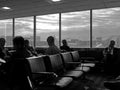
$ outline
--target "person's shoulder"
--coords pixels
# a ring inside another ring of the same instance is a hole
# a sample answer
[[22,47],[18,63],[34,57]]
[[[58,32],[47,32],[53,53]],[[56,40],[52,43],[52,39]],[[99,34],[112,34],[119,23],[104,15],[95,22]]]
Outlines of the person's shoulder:
[[105,47],[104,50],[108,50],[109,47]]
[[50,47],[46,49],[46,54],[51,55],[55,54],[60,53],[60,49],[56,46],[50,46]]
[[58,48],[56,45],[53,47]]
[[28,47],[31,49],[33,49],[33,47],[31,46]]
[[70,49],[70,47],[68,46],[66,47]]
[[52,48],[50,47],[48,47],[45,52],[47,55],[50,51],[51,53]]
[[120,51],[120,49],[116,47],[115,46],[114,51]]
[[61,48],[65,46],[60,46],[60,48]]

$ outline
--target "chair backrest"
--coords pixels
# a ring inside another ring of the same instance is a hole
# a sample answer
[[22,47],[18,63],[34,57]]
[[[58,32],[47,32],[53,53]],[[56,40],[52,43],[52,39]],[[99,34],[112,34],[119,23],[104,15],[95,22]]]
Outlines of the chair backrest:
[[79,52],[78,51],[74,51],[72,52],[71,52],[73,59],[75,62],[80,62],[81,60],[79,54]]
[[70,53],[71,52],[67,52],[65,53],[61,53],[62,58],[63,62],[63,63],[72,62],[73,62],[73,59]]
[[65,52],[67,53],[61,53],[61,55],[64,67],[68,70],[70,70],[74,68],[75,68],[76,65],[74,64],[69,64],[67,63],[74,62],[72,56],[70,52]]
[[27,77],[30,77],[31,79],[30,75],[30,71],[28,70],[29,66],[28,68],[28,63],[26,59],[24,58],[13,58],[12,60],[8,62],[6,67],[9,68],[6,70],[8,70],[7,74],[8,78],[7,78],[9,83],[11,87],[14,87],[16,85],[20,85],[17,87],[22,87],[20,88],[24,89],[28,90],[28,87],[30,89],[29,81],[28,81]]
[[42,56],[40,57],[35,57],[27,58],[27,59],[29,63],[31,68],[31,72],[33,73],[42,72],[46,72],[46,67],[45,66],[43,57]]
[[63,72],[64,68],[61,56],[59,55],[61,54],[57,54],[53,55],[50,55],[46,57],[45,61],[47,69],[47,71],[49,71],[52,72],[50,71],[57,73],[58,75]]

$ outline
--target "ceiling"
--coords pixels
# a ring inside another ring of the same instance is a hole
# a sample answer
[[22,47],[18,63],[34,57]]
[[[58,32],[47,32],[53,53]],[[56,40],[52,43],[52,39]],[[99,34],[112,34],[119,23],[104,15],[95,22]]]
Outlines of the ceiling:
[[48,1],[50,0],[0,0],[0,8],[3,7],[4,6],[8,6],[12,8],[12,10],[2,10],[0,9],[0,19],[4,19],[13,18],[29,16],[38,15],[48,14],[62,12],[67,12],[81,10],[97,9],[104,8],[115,7],[119,7],[120,5],[120,0],[63,0],[63,1],[59,3],[53,3]]

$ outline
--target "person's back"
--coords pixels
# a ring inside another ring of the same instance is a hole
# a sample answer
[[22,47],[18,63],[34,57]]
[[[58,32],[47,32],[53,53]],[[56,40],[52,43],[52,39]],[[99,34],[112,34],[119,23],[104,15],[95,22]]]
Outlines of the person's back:
[[70,47],[68,45],[66,40],[64,40],[66,39],[62,40],[63,45],[60,47],[61,50],[66,51],[71,51]]
[[49,47],[46,51],[47,56],[48,55],[51,55],[60,53],[60,51],[58,47],[54,44],[54,37],[50,36],[47,38],[47,40]]
[[4,76],[6,76],[8,85],[15,89],[16,90],[20,90],[24,89],[28,90],[29,87],[27,77],[27,73],[25,69],[26,69],[25,64],[26,62],[26,58],[29,57],[30,57],[30,53],[25,49],[24,44],[24,38],[20,36],[18,36],[14,38],[13,41],[13,45],[15,50],[12,52],[10,57],[8,61],[4,64],[3,69],[6,75]]
[[60,53],[60,51],[57,46],[48,46],[50,47],[46,50],[46,54],[51,55]]
[[6,71],[6,79],[8,80],[6,80],[9,87],[10,87],[14,90],[30,90],[29,82],[28,81],[27,77],[30,76],[27,66],[27,60],[23,58],[16,58],[18,59],[13,58],[13,59],[6,63],[6,68],[7,66]]
[[15,50],[16,51],[12,52],[12,54],[11,58],[24,58],[32,56],[31,55],[29,51],[24,47],[24,38],[20,36],[18,36],[14,38],[13,41],[13,45]]
[[35,56],[33,55],[37,56],[37,53],[33,47],[29,45],[29,40],[25,40],[24,43],[25,43],[25,47],[31,54],[31,55]]

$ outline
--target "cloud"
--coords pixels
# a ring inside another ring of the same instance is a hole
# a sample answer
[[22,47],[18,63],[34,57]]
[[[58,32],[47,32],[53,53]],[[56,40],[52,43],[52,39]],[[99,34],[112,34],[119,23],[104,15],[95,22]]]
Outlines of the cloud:
[[59,27],[58,24],[53,24],[49,23],[51,24],[47,23],[49,24],[45,23],[40,23],[38,24],[37,25],[37,31],[38,33],[43,32],[54,32],[58,31]]
[[33,32],[28,31],[23,29],[22,31],[21,29],[21,32],[16,33],[24,36],[29,35],[27,36],[32,36],[33,34]]
[[[119,13],[120,9],[120,8],[109,8],[107,9],[103,9],[99,10],[98,8],[98,10],[94,10],[93,13],[93,23],[97,23],[97,24],[96,28],[97,27],[101,26],[104,27],[109,28],[113,26],[118,26],[119,21],[120,23],[119,17],[120,19],[120,11]],[[108,26],[109,26],[110,27],[108,27]]]
[[90,24],[85,24],[87,25],[82,24],[84,25],[76,25],[68,27],[66,26],[62,27],[62,31],[67,31],[74,30],[78,29],[76,30],[80,29],[78,30],[80,31],[84,29],[89,30]]

